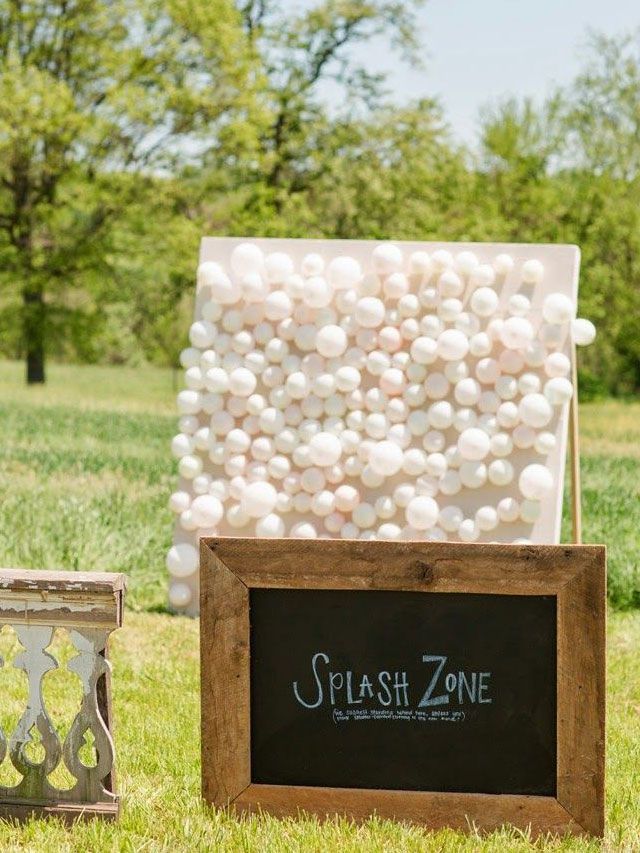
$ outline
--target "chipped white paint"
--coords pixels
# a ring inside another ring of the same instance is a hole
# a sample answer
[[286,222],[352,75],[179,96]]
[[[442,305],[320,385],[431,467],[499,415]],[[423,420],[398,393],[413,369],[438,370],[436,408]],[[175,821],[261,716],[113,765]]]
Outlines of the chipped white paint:
[[[114,746],[109,727],[109,683],[110,665],[105,655],[109,633],[121,625],[124,589],[124,576],[97,574],[95,582],[90,574],[59,572],[21,572],[0,570],[0,623],[13,627],[23,649],[14,657],[13,666],[24,671],[27,677],[28,695],[26,707],[11,735],[0,730],[0,763],[9,759],[22,778],[14,787],[0,786],[0,814],[23,817],[26,809],[54,811],[66,816],[84,813],[115,816],[119,801],[113,789]],[[77,676],[82,686],[82,701],[63,743],[50,718],[43,694],[43,683],[47,673],[62,666],[49,650],[56,630],[67,628],[69,638],[77,653],[66,667]],[[56,788],[49,777],[62,761],[76,782],[65,789]],[[81,751],[88,742],[88,734],[92,735],[95,763],[88,767],[81,759]],[[43,749],[42,761],[33,760],[28,753],[29,745],[35,742]],[[99,691],[99,681],[105,675],[105,688]],[[0,668],[9,663],[0,659]]]

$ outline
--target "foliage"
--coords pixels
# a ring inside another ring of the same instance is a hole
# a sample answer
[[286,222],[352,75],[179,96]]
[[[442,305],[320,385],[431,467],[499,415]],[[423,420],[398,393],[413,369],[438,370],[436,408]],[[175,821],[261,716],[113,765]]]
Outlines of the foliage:
[[49,340],[68,333],[66,322],[92,307],[85,305],[87,283],[109,270],[110,224],[137,198],[138,184],[131,176],[142,173],[140,180],[161,168],[174,168],[200,140],[204,147],[217,126],[234,127],[238,138],[245,138],[253,111],[252,99],[257,75],[244,43],[238,12],[228,0],[112,0],[0,0],[0,256],[4,297],[15,311],[16,288],[21,299],[21,348],[26,352],[29,381],[44,381],[44,352]]
[[175,365],[190,315],[197,244],[202,234],[551,242],[577,243],[582,249],[581,311],[599,325],[598,343],[581,354],[581,386],[583,397],[636,393],[640,388],[640,311],[636,310],[640,275],[640,42],[637,36],[615,39],[593,34],[584,66],[573,82],[540,104],[512,97],[482,110],[477,144],[466,149],[454,142],[438,102],[398,103],[386,89],[386,81],[358,62],[358,45],[388,46],[407,62],[420,63],[414,13],[421,0],[312,0],[303,4],[283,4],[270,0],[16,0],[0,0],[0,352],[9,357],[25,356],[35,379],[46,352],[61,361]]

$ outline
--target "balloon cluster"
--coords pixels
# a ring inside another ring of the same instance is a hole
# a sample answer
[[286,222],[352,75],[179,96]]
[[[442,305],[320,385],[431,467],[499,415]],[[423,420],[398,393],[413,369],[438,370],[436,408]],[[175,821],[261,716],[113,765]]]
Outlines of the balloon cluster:
[[[229,270],[210,260],[198,266],[199,318],[190,326],[190,346],[181,353],[187,387],[177,395],[181,430],[171,443],[184,486],[169,499],[186,539],[170,548],[167,561],[171,576],[170,601],[176,608],[188,606],[193,591],[185,580],[198,570],[197,537],[222,532],[262,537],[527,541],[495,529],[518,521],[533,525],[554,485],[553,473],[545,463],[557,444],[554,429],[560,408],[572,397],[571,362],[563,350],[569,340],[581,345],[592,343],[596,331],[591,321],[575,318],[573,301],[562,293],[548,293],[539,311],[531,312],[531,296],[546,274],[541,261],[531,258],[518,267],[507,253],[482,264],[472,251],[415,251],[406,258],[398,246],[386,242],[375,247],[367,270],[354,257],[307,254],[298,266],[284,251],[265,254],[257,244],[239,243],[231,254]],[[465,514],[454,498],[464,490],[478,496],[473,514]],[[499,295],[507,277],[518,276],[519,288],[503,305]],[[482,499],[491,486],[504,490],[493,503]],[[521,450],[530,451],[523,465]]]

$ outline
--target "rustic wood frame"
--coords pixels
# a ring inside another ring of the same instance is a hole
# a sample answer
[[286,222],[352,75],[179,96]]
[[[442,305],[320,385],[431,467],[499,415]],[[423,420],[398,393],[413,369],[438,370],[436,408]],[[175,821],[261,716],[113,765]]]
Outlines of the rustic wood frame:
[[[323,817],[340,813],[360,821],[372,814],[420,823],[434,830],[445,826],[490,831],[508,823],[530,831],[534,835],[550,832],[602,836],[604,829],[606,554],[604,545],[521,545],[375,541],[263,539],[222,537],[201,539],[201,646],[202,784],[204,800],[218,807],[230,806],[242,812],[266,811],[281,817],[306,812]],[[250,750],[250,657],[249,589],[266,588],[384,590],[557,596],[557,796],[492,795],[252,784]]]

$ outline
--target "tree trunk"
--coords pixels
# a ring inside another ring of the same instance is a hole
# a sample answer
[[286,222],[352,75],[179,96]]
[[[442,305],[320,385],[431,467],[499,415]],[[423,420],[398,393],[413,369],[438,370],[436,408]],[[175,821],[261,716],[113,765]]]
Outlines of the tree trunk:
[[45,306],[42,289],[37,289],[26,289],[23,293],[23,337],[26,348],[26,378],[27,384],[45,383]]

